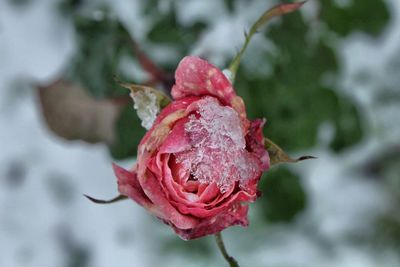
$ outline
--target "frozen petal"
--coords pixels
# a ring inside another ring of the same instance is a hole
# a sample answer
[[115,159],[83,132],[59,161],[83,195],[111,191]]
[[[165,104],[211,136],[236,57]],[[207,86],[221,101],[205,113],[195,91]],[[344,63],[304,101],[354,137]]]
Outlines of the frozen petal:
[[174,99],[180,99],[189,96],[211,95],[218,98],[226,105],[230,105],[231,101],[236,95],[231,83],[221,71],[213,65],[198,57],[192,56],[187,56],[180,62],[175,74],[176,83],[173,87],[171,93]]
[[180,229],[188,229],[193,228],[199,223],[195,218],[181,214],[174,206],[172,206],[164,191],[163,191],[159,182],[150,172],[147,172],[143,178],[140,182],[144,192],[152,202],[153,202],[159,213],[158,217],[163,220],[170,222],[171,225]]
[[175,153],[187,150],[191,148],[191,146],[188,139],[185,134],[185,124],[188,120],[187,118],[183,118],[176,122],[173,128],[166,139],[162,145],[159,149],[160,154],[161,153]]

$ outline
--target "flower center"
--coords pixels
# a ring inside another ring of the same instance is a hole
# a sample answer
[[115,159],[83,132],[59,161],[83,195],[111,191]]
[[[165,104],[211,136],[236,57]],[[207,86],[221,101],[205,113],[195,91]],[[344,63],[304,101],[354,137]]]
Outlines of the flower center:
[[190,171],[192,177],[202,183],[210,183],[215,182],[222,193],[231,188],[237,180],[242,184],[254,177],[258,170],[258,165],[256,161],[245,148],[246,144],[240,119],[236,111],[230,107],[221,106],[216,98],[210,97],[206,97],[198,102],[199,109],[196,114],[189,115],[189,120],[185,125],[185,132],[192,147],[190,150],[176,154],[177,161]]

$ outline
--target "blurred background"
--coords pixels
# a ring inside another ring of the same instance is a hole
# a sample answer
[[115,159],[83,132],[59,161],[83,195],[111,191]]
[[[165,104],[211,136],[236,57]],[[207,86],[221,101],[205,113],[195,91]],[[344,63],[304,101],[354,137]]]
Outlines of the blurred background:
[[[260,0],[191,0],[165,1],[113,0],[1,0],[0,8],[0,267],[28,266],[32,267],[187,266],[226,266],[211,237],[186,242],[179,239],[171,230],[130,201],[104,206],[95,205],[84,198],[83,193],[106,200],[117,195],[116,181],[110,164],[114,161],[127,168],[135,162],[136,147],[144,133],[125,90],[118,86],[115,79],[151,85],[168,92],[172,82],[173,72],[181,58],[189,54],[200,55],[222,69],[226,67],[244,41],[244,33],[263,11],[280,2]],[[274,166],[262,179],[260,186],[263,195],[250,209],[250,224],[248,228],[233,227],[224,231],[226,246],[242,266],[305,267],[400,267],[400,53],[400,0],[310,0],[299,11],[276,19],[254,37],[244,56],[235,84],[238,94],[244,98],[250,118],[267,117],[264,134],[294,156],[310,154],[319,158],[297,164]]]

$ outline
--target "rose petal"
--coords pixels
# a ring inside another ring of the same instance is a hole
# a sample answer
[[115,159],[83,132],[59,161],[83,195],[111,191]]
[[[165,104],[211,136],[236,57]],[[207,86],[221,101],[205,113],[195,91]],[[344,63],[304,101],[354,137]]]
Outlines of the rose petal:
[[[162,122],[171,114],[173,114],[181,110],[186,110],[187,107],[192,103],[202,98],[198,97],[188,97],[183,99],[182,99],[175,101],[174,101],[162,110],[160,114],[158,115],[152,127],[145,135],[141,141],[139,145],[139,147],[145,148],[144,144],[148,143],[155,130],[157,130]],[[140,150],[139,148],[138,150],[138,159],[140,155]],[[171,127],[174,126],[172,122]]]
[[[223,199],[219,201],[215,201],[211,204],[203,205],[205,204],[197,199],[197,202],[187,202],[186,199],[171,199],[171,203],[172,203],[184,214],[189,214],[199,218],[208,218],[213,217],[228,210],[234,203],[245,202],[253,202],[258,197],[257,192],[250,194],[244,191],[239,191],[234,194],[229,193],[224,194],[224,196],[217,199]],[[217,202],[217,204],[214,203]]]
[[[174,180],[177,183],[183,185],[181,186],[185,186],[185,183],[187,183],[190,177],[190,171],[183,167],[183,164],[181,163],[176,162],[176,157],[172,154],[169,159],[168,165],[171,171],[172,176]],[[199,185],[199,183],[197,183],[197,188]]]
[[187,150],[191,148],[191,146],[187,137],[185,134],[185,122],[186,124],[188,120],[187,116],[186,118],[181,119],[176,122],[168,136],[165,140],[162,145],[159,149],[159,153],[176,153]]
[[195,96],[190,96],[192,97],[188,97],[171,102],[167,107],[165,107],[157,117],[156,122],[155,120],[154,124],[157,124],[161,122],[164,118],[170,114],[176,112],[174,111],[185,109],[192,103],[200,99],[201,99],[201,97]]
[[180,99],[184,97],[191,96],[212,95],[220,99],[225,105],[230,105],[232,98],[236,96],[235,92],[230,82],[220,70],[213,65],[198,57],[192,56],[187,56],[180,61],[175,73],[175,78],[176,82],[172,89],[171,94],[174,99]]
[[199,223],[196,219],[190,216],[186,216],[181,213],[174,207],[170,203],[165,194],[161,188],[159,181],[149,172],[147,172],[144,177],[144,179],[139,180],[144,191],[147,196],[154,204],[157,208],[159,212],[159,218],[165,221],[169,222],[174,226],[180,229],[189,229],[194,227]]
[[196,227],[191,229],[182,229],[175,227],[173,227],[175,231],[181,238],[185,240],[189,240],[201,237],[206,235],[215,234],[230,226],[236,225],[240,225],[244,227],[248,225],[247,215],[248,209],[247,205],[243,206],[239,202],[231,207],[231,209],[214,217],[207,219],[201,221]]
[[249,125],[246,114],[244,102],[241,97],[237,96],[230,82],[222,72],[217,67],[198,57],[192,56],[187,56],[180,61],[175,73],[175,84],[172,88],[171,92],[172,96],[175,100],[181,99],[185,97],[210,95],[219,99],[224,105],[228,105],[234,108],[238,113],[242,121],[243,126],[246,131]]
[[267,151],[265,150],[264,145],[263,127],[265,123],[265,119],[255,119],[257,120],[251,121],[249,132],[246,136],[246,141],[247,149],[251,152],[260,160],[261,164],[262,171],[265,171],[269,169],[270,163],[269,155]]
[[177,183],[173,177],[172,178],[172,173],[168,163],[169,163],[170,155],[165,153],[163,156],[163,175],[159,177],[160,181],[164,188],[170,199],[174,203],[180,203],[187,206],[196,206],[204,208],[204,204],[198,202],[199,197],[194,193],[185,191],[184,185]]
[[143,191],[137,179],[136,172],[128,171],[114,163],[113,164],[113,169],[115,174],[117,178],[118,185],[118,189],[121,194],[126,196],[132,199],[142,206],[146,208],[152,206],[152,202],[148,198]]
[[208,203],[217,197],[220,192],[220,191],[216,183],[214,182],[215,183],[208,184],[207,187],[205,187],[204,191],[201,192],[199,201],[203,203]]
[[185,214],[190,214],[197,217],[202,218],[206,218],[213,217],[223,212],[236,203],[243,202],[253,202],[257,198],[256,194],[251,195],[243,191],[240,191],[232,195],[227,196],[226,201],[221,201],[220,205],[211,205],[206,208],[195,207],[189,206],[181,205],[181,203],[173,203],[179,206],[179,210],[181,210]]

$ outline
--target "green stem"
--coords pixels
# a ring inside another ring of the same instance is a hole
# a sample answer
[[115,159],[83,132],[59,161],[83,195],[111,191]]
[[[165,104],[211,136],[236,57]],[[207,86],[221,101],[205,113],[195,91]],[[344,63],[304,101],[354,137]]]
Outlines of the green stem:
[[240,50],[232,61],[229,67],[229,69],[231,73],[231,82],[233,83],[242,57],[252,37],[256,32],[257,31],[253,24],[253,28],[252,26],[248,35],[245,31],[245,41],[243,45]]
[[216,234],[215,235],[216,242],[218,247],[221,252],[221,253],[225,259],[229,264],[230,267],[240,267],[235,259],[227,253],[222,237],[221,232],[220,232]]
[[306,1],[302,1],[302,2],[283,4],[278,5],[264,12],[252,26],[250,29],[249,33],[245,33],[245,41],[243,45],[240,50],[232,61],[229,67],[231,74],[231,81],[233,85],[235,77],[237,71],[242,57],[251,39],[256,32],[272,18],[278,16],[289,13],[301,7]]

